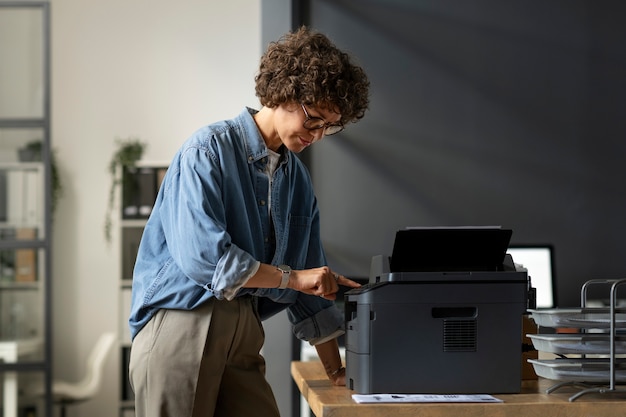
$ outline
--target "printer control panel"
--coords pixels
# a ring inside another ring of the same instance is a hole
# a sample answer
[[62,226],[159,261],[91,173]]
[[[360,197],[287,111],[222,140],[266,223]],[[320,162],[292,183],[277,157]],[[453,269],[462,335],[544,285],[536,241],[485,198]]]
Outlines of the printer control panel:
[[348,295],[357,295],[365,293],[379,287],[390,284],[389,282],[377,282],[373,283],[369,283],[365,284],[360,287],[351,289],[344,294]]

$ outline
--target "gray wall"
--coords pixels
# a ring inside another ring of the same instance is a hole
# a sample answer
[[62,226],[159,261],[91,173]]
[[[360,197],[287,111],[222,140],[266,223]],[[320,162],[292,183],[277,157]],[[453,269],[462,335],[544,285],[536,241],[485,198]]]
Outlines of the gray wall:
[[555,249],[560,306],[579,306],[579,288],[586,279],[625,277],[626,192],[623,162],[626,151],[626,25],[626,3],[619,1],[548,0],[503,2],[499,0],[465,1],[370,0],[357,2],[345,0],[311,0],[310,25],[328,35],[341,47],[353,53],[368,72],[372,85],[371,108],[364,120],[307,151],[321,208],[323,235],[332,266],[351,276],[368,276],[371,255],[390,254],[395,230],[407,226],[472,225],[500,225],[514,229],[512,243],[552,243]]
[[[339,46],[352,52],[367,71],[372,82],[371,109],[361,122],[309,149],[302,156],[311,167],[321,210],[324,241],[331,266],[353,277],[367,277],[371,255],[390,254],[395,230],[410,225],[500,225],[514,229],[513,243],[552,243],[555,247],[560,306],[578,306],[580,285],[587,279],[624,277],[626,191],[623,161],[626,154],[626,29],[622,22],[626,7],[621,1],[543,0],[521,1],[419,0],[300,0],[311,26],[329,35]],[[267,324],[266,354],[269,376],[284,414],[288,416],[288,365],[284,355],[290,336],[283,316]],[[291,0],[262,0],[262,48],[291,27]]]

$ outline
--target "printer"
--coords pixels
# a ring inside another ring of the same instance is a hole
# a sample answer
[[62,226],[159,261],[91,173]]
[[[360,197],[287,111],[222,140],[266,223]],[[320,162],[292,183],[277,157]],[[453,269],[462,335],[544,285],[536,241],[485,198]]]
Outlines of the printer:
[[527,309],[532,307],[532,290],[526,270],[517,269],[507,249],[513,231],[496,227],[462,227],[458,228],[408,228],[397,231],[391,257],[377,256],[372,259],[369,282],[361,287],[346,292],[344,304],[345,312],[346,386],[359,394],[394,393],[475,394],[519,393],[521,389],[522,343],[522,318]]

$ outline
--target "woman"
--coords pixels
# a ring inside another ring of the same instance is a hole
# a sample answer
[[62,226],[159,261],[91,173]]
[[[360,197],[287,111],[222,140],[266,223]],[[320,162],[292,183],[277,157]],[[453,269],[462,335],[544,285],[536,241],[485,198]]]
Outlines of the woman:
[[260,352],[264,337],[261,320],[286,308],[296,336],[315,345],[331,380],[338,385],[346,382],[335,338],[343,332],[343,316],[334,304],[339,285],[354,287],[359,285],[328,268],[320,237],[319,212],[308,171],[295,155],[324,137],[341,131],[346,124],[361,119],[368,105],[368,81],[365,73],[323,35],[303,28],[271,44],[262,58],[256,80],[256,93],[263,107],[258,111],[247,108],[235,118],[211,124],[195,132],[174,156],[143,234],[134,270],[130,324],[133,341],[130,363],[130,378],[136,396],[136,416],[272,416],[280,416],[271,389],[264,376],[265,364]]

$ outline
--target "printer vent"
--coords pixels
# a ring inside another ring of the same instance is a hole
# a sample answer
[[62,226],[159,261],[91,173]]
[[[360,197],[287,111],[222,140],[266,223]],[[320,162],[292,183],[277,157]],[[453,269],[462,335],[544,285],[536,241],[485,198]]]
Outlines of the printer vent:
[[475,352],[477,344],[477,327],[475,319],[466,320],[459,320],[447,319],[443,321],[443,327],[444,333],[443,348],[444,352]]

